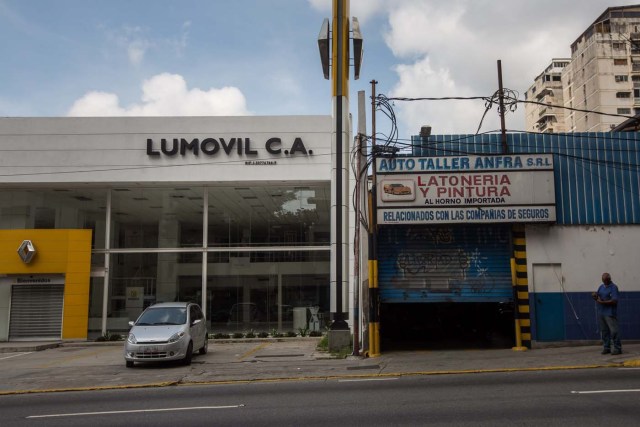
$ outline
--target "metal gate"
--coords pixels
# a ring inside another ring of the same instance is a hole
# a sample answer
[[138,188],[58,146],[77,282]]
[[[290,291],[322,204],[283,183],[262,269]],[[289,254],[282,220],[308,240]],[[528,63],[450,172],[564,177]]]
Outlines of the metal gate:
[[53,339],[57,340],[61,339],[64,289],[64,284],[27,284],[12,286],[9,334],[9,341],[49,340]]
[[445,226],[389,226],[381,227],[378,242],[378,258],[380,297],[382,303],[508,302],[513,300],[511,277],[511,226],[492,224],[491,225]]

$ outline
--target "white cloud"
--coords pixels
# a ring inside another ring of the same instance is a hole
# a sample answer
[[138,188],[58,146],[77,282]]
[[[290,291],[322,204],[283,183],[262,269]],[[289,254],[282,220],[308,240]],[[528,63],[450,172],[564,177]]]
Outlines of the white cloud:
[[104,25],[99,25],[99,29],[103,31],[109,44],[107,48],[114,49],[119,54],[125,53],[131,65],[138,67],[143,63],[148,54],[156,54],[160,52],[165,56],[168,49],[174,52],[177,57],[182,57],[188,46],[189,34],[191,26],[191,21],[184,21],[182,24],[178,33],[170,37],[154,37],[150,34],[152,31],[144,27],[138,26],[123,26],[119,28],[110,28]]
[[133,65],[137,66],[141,64],[144,58],[145,53],[149,46],[148,42],[144,40],[136,40],[129,43],[127,50],[129,60]]
[[154,43],[144,36],[145,30],[138,26],[125,26],[116,30],[100,26],[100,28],[104,30],[108,41],[114,44],[115,47],[120,50],[124,49],[131,64],[137,67],[143,62],[146,52],[154,46]]
[[[484,109],[484,102],[480,100],[468,100],[462,101],[448,100],[446,101],[433,101],[395,102],[394,108],[400,119],[400,126],[410,134],[417,134],[423,125],[431,125],[434,133],[442,133],[475,132],[479,125]],[[395,67],[399,80],[389,95],[393,97],[434,97],[463,96],[472,96],[472,89],[454,80],[450,71],[445,68],[434,68],[428,56],[414,63]],[[495,117],[487,115],[482,131],[495,129]]]
[[90,92],[74,102],[67,116],[226,116],[249,115],[243,93],[237,88],[233,87],[213,88],[206,90],[195,88],[189,89],[184,78],[176,74],[163,73],[153,77],[143,83],[141,103],[134,104],[126,107],[120,106],[119,99],[116,94],[96,91]]
[[385,35],[386,42],[396,57],[409,57],[413,55],[422,55],[449,45],[456,44],[464,45],[467,37],[465,29],[460,23],[464,11],[461,6],[454,3],[447,3],[417,2],[404,1],[399,3],[389,11],[389,21],[390,29]]

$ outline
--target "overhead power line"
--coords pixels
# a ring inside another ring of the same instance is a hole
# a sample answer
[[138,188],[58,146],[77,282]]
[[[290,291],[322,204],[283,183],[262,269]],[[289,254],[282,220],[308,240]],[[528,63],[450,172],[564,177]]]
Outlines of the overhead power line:
[[[547,107],[563,109],[580,112],[590,113],[615,117],[621,117],[626,119],[633,118],[634,116],[612,113],[608,113],[594,110],[582,109],[547,103],[520,99],[517,91],[505,88],[504,93],[505,106],[508,106],[511,112],[515,112],[516,108],[514,106],[518,104],[533,104]],[[387,97],[381,93],[378,98],[388,101],[403,101],[407,102],[424,101],[437,101],[460,100],[484,100],[486,104],[493,105],[497,101],[498,91],[490,96],[457,97],[418,97],[414,98],[404,97]]]
[[543,106],[554,108],[558,108],[572,111],[588,113],[589,114],[595,114],[599,115],[617,117],[621,117],[627,119],[634,118],[634,116],[612,113],[608,113],[592,110],[585,109],[581,109],[570,107],[555,105],[541,102],[526,100],[516,100],[517,103],[530,104],[538,105]]

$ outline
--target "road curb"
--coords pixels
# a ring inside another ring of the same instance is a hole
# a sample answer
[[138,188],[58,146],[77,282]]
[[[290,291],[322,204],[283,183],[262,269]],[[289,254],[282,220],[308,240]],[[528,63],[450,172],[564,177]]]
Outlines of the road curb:
[[634,360],[629,360],[625,361],[622,363],[624,367],[640,367],[640,359],[636,359]]
[[175,381],[171,382],[165,382],[145,384],[135,384],[115,386],[102,386],[80,387],[59,388],[51,389],[16,390],[10,391],[0,391],[0,396],[15,395],[49,393],[77,392],[82,391],[96,391],[111,390],[124,389],[147,388],[156,388],[172,386],[176,386],[180,384]]
[[145,384],[135,384],[106,386],[76,387],[49,389],[17,390],[9,391],[0,391],[0,396],[46,393],[56,393],[86,391],[96,391],[143,388],[158,388],[174,386],[192,386],[238,384],[283,382],[322,381],[348,379],[352,380],[372,378],[391,378],[417,376],[433,376],[452,375],[498,373],[548,371],[577,370],[626,367],[627,362],[637,363],[640,367],[640,359],[619,363],[566,366],[533,367],[515,368],[470,369],[456,370],[399,372],[370,374],[325,375],[296,377],[255,378],[202,381],[176,381]]
[[5,353],[22,353],[29,352],[42,351],[47,349],[56,348],[62,345],[58,342],[56,343],[52,343],[36,344],[25,346],[19,346],[13,347],[9,346],[5,347],[0,347],[0,354]]

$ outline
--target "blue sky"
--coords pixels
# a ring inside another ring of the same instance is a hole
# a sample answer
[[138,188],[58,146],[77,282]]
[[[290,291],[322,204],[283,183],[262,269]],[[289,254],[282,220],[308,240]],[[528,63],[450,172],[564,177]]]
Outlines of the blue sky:
[[[128,115],[272,115],[331,114],[330,83],[323,79],[316,40],[323,18],[331,16],[331,0],[0,0],[0,53],[4,61],[0,71],[0,116]],[[370,79],[378,80],[378,92],[391,96],[425,97],[490,95],[497,89],[496,60],[502,59],[506,86],[522,94],[552,58],[570,56],[569,44],[608,7],[635,3],[627,0],[609,4],[600,0],[541,0],[534,2],[522,0],[351,0],[351,14],[359,18],[365,41],[365,52],[361,80],[351,82],[352,113],[356,114],[355,92],[363,90],[370,96]],[[466,102],[395,103],[403,139],[418,131],[421,124],[432,124],[435,133],[475,132],[484,106]],[[506,118],[509,129],[523,129],[524,113],[522,108]],[[498,128],[497,113],[489,112],[483,131]]]

